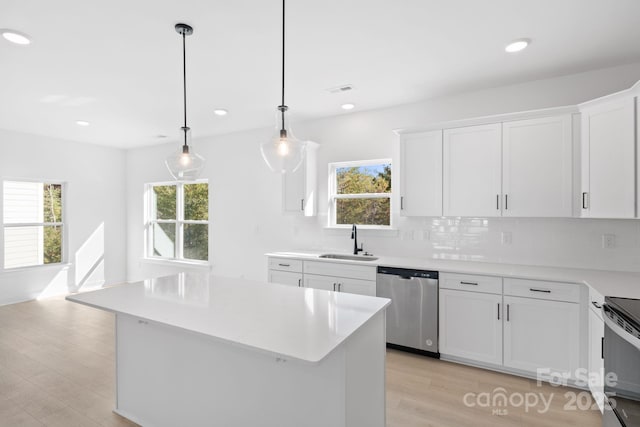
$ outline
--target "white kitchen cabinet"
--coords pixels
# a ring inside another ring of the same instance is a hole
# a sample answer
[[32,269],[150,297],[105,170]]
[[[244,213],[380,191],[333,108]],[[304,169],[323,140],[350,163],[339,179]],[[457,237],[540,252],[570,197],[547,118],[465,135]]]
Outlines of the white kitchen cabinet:
[[572,217],[572,115],[557,116],[507,122],[503,123],[502,185],[503,199],[502,216],[527,217]]
[[636,98],[630,95],[621,96],[588,102],[580,106],[582,117],[582,142],[581,146],[582,156],[582,216],[596,218],[634,218],[636,214],[636,161],[635,108]]
[[310,288],[327,290],[332,291],[337,291],[338,278],[330,276],[324,276],[308,274],[305,274],[303,279],[304,287]]
[[441,129],[429,132],[415,133],[401,135],[400,144],[400,216],[442,216],[442,141],[443,133]]
[[283,271],[273,270],[269,270],[268,278],[268,282],[300,287],[303,283],[303,277],[302,273],[294,272]]
[[601,308],[604,301],[604,297],[596,291],[591,288],[589,298],[588,330],[589,336],[589,354],[588,359],[589,381],[589,388],[594,399],[597,403],[601,412],[603,411],[605,398],[604,393],[604,356],[603,352],[604,340],[604,332],[605,328]]
[[452,129],[445,129],[443,135],[443,216],[470,216],[493,217],[501,215],[501,196],[502,192],[501,183],[501,123],[490,124]]
[[283,211],[286,213],[299,214],[306,216],[315,216],[317,213],[317,155],[318,144],[309,141],[307,144],[305,157],[301,166],[294,172],[282,174],[282,187]]
[[[550,373],[568,373],[573,379],[580,364],[580,304],[574,303],[509,296],[503,296],[503,302],[505,307],[504,324],[504,366],[507,367],[536,373],[538,369],[548,369]],[[541,378],[549,378],[542,373]]]
[[304,274],[304,286],[310,288],[321,289],[339,292],[351,293],[363,295],[374,296],[376,295],[376,286],[375,281],[357,279],[331,276],[327,276],[308,274]]
[[439,300],[439,346],[440,353],[444,354],[497,365],[502,365],[502,295],[463,291],[448,289],[440,289]]

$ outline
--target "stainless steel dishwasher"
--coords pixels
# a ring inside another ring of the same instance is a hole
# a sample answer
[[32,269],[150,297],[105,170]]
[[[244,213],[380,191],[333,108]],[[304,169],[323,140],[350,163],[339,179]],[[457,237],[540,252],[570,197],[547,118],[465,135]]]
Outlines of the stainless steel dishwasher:
[[388,298],[392,300],[386,312],[386,337],[388,346],[421,353],[439,358],[438,345],[438,272],[380,266],[377,271],[376,296]]

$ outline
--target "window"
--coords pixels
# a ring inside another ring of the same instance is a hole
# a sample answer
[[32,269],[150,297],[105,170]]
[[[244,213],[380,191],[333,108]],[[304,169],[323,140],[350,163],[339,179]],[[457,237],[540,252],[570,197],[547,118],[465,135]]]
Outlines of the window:
[[59,183],[52,183],[17,181],[3,181],[3,224],[4,246],[4,269],[61,263],[63,259],[63,185]]
[[390,227],[391,223],[391,159],[336,163],[329,164],[330,190],[330,211],[329,215],[330,221],[330,226],[339,226],[355,224],[369,226],[376,228]]
[[208,183],[199,181],[194,183],[176,183],[148,184],[147,189],[148,198],[147,221],[147,257],[175,260],[208,261]]

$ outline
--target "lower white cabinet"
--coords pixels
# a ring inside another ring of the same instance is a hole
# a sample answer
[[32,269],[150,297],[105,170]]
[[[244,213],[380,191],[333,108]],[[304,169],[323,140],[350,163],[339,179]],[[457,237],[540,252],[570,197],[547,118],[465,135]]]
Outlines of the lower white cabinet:
[[302,286],[303,281],[303,277],[302,273],[294,272],[273,270],[269,270],[268,279],[268,283],[275,283],[293,286]]
[[535,372],[539,369],[548,369],[550,374],[555,373],[567,373],[573,378],[580,364],[580,329],[579,325],[580,317],[580,304],[558,301],[553,301],[522,297],[504,296],[505,315],[504,320],[504,366],[525,371]]
[[439,302],[439,315],[440,333],[439,344],[441,353],[493,364],[502,364],[502,316],[501,311],[502,295],[446,289],[440,289]]
[[[589,387],[591,392],[601,411],[604,409],[604,361],[603,357],[604,323],[599,307],[601,305],[597,303],[590,307],[588,324],[589,326],[589,360],[588,364],[589,372]],[[592,300],[591,304],[595,303]]]
[[507,278],[441,273],[440,278],[439,315],[440,351],[442,355],[505,368],[509,370],[525,372],[548,380],[553,375],[569,375],[569,379],[575,379],[583,360],[580,356],[581,342],[580,336],[581,296],[582,288],[577,284]]
[[358,294],[362,295],[375,296],[376,292],[375,282],[366,280],[348,278],[331,276],[325,276],[309,274],[304,274],[304,286],[311,288]]
[[341,263],[336,263],[280,257],[268,257],[268,282],[300,287],[304,287],[371,296],[376,296],[376,267]]

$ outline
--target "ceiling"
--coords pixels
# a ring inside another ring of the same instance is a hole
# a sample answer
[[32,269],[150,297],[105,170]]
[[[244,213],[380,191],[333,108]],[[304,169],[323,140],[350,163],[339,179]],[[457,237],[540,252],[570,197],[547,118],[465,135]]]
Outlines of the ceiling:
[[[193,25],[195,34],[187,39],[188,109],[194,138],[274,125],[275,109],[280,100],[280,44],[281,2],[273,0],[162,0],[114,0],[97,2],[82,0],[0,0],[0,27],[26,32],[34,40],[30,46],[13,45],[0,37],[0,128],[117,147],[129,148],[177,140],[182,118],[181,39],[172,27],[179,21]],[[347,113],[339,105],[352,101],[360,111],[419,101],[427,98],[640,61],[640,0],[483,0],[290,0],[287,4],[287,102],[297,121]],[[505,44],[522,36],[533,40],[529,48],[517,54],[504,53]],[[345,84],[355,85],[351,92],[330,94],[326,89]],[[215,107],[230,110],[225,118],[213,115]],[[75,125],[76,120],[90,121],[88,128]]]

